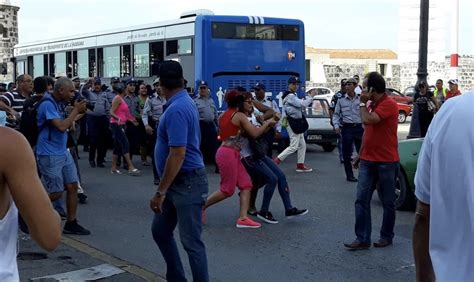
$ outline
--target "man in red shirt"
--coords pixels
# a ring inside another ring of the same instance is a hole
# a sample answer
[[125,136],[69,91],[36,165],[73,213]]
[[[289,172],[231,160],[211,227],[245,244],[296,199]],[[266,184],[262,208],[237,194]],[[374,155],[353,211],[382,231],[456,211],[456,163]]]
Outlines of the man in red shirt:
[[453,97],[461,95],[461,91],[458,88],[458,79],[452,79],[448,81],[449,89],[449,90],[446,94],[446,100],[447,100]]
[[[371,222],[370,205],[376,182],[383,207],[383,220],[379,240],[374,243],[374,247],[385,247],[391,244],[394,236],[395,212],[395,185],[399,164],[397,132],[398,122],[398,111],[396,102],[385,94],[386,83],[383,77],[377,72],[371,72],[363,80],[363,91],[360,97],[360,108],[361,120],[365,127],[359,160],[355,161],[354,165],[359,167],[359,181],[357,187],[357,198],[355,204],[355,213],[356,217],[355,228],[356,239],[351,243],[344,243],[345,247],[351,250],[360,250],[370,248],[371,238]],[[369,108],[366,104],[370,99],[371,103]]]

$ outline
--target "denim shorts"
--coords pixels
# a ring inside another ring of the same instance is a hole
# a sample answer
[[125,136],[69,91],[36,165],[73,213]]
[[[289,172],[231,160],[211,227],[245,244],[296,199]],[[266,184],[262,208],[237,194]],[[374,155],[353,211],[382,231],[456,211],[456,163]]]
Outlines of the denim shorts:
[[77,171],[72,157],[69,151],[67,154],[60,156],[47,156],[41,155],[37,156],[37,161],[40,173],[41,173],[46,186],[46,191],[49,193],[56,193],[64,191],[64,185],[67,184],[78,183],[78,178]]

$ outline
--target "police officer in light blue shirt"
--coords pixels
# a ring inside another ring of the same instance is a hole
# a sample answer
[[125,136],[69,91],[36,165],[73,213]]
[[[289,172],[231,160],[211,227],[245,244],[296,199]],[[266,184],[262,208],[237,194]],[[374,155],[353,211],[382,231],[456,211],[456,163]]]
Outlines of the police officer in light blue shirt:
[[[266,87],[263,83],[259,82],[253,87],[252,87],[255,91],[255,96],[256,100],[271,109],[276,113],[280,113],[280,110],[275,100],[272,99],[272,97],[266,97]],[[268,147],[267,156],[272,159],[273,146],[274,140],[275,142],[276,137],[281,138],[281,124],[279,121],[274,128],[270,128],[269,130],[273,134],[265,134],[264,136],[268,143]],[[257,118],[263,114],[256,108],[254,112]]]
[[[87,129],[90,144],[89,153],[89,162],[91,167],[104,167],[105,158],[107,149],[106,143],[107,139],[107,133],[109,129],[109,121],[108,117],[110,113],[110,105],[107,99],[106,93],[102,92],[102,85],[100,77],[96,77],[96,78],[89,80],[83,88],[82,95],[93,105],[93,109],[89,109],[87,112]],[[88,89],[92,83],[92,92]]]
[[[167,102],[165,97],[162,94],[159,87],[159,78],[154,80],[153,84],[155,91],[145,102],[145,103],[142,115],[142,120],[145,127],[147,133],[150,137],[148,146],[150,151],[154,150],[156,142],[156,133],[161,115],[162,115],[164,110],[164,106]],[[154,159],[154,153],[151,154],[152,160],[153,171],[154,177],[154,184],[157,185],[159,184],[159,176]]]
[[218,147],[217,140],[217,119],[218,115],[216,106],[213,99],[210,97],[210,93],[207,82],[203,80],[198,82],[199,91],[198,94],[194,99],[197,108],[199,113],[199,121],[201,133],[201,144],[200,148],[206,162],[210,162],[215,164],[215,171],[218,172],[217,166],[215,163],[215,155]]
[[[332,121],[334,112],[337,102],[339,99],[344,97],[346,93],[345,90],[345,86],[347,79],[346,80],[345,78],[341,80],[340,90],[336,93],[332,97],[329,109],[330,119],[330,123],[334,128],[334,125]],[[340,163],[343,163],[343,159],[342,142],[340,135],[337,140],[337,146],[339,155]]]
[[360,114],[360,98],[355,92],[355,88],[357,85],[357,81],[351,77],[345,84],[346,94],[343,98],[338,99],[334,112],[332,121],[336,132],[342,136],[342,141],[344,165],[347,181],[353,182],[357,182],[357,180],[354,176],[351,161],[352,149],[355,143],[356,149],[359,153],[362,140],[364,129],[363,130]]

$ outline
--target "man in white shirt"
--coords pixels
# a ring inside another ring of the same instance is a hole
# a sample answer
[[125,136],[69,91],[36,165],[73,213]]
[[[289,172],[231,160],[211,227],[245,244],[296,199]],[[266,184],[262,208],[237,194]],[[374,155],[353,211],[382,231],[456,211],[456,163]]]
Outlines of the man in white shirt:
[[466,124],[460,121],[474,121],[474,91],[464,95],[453,98],[446,102],[432,121],[420,152],[415,180],[416,189],[415,194],[419,201],[417,207],[416,218],[413,235],[413,245],[416,269],[417,281],[434,281],[435,277],[439,281],[472,281],[474,274],[474,172],[474,127],[470,124]]

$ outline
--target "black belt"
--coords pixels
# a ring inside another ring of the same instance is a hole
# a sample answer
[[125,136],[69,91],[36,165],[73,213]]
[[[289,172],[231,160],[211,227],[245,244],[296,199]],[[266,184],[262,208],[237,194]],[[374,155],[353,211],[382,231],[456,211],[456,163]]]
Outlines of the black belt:
[[342,127],[358,127],[363,125],[360,123],[344,123],[343,122]]

